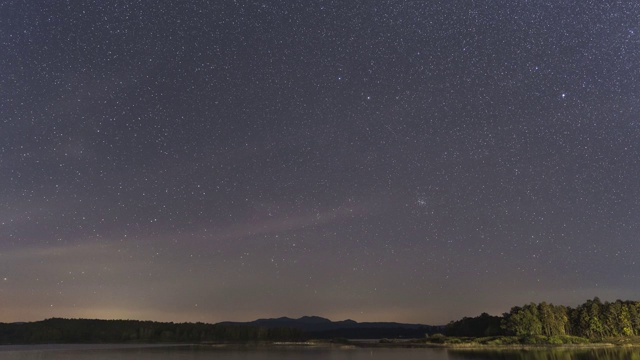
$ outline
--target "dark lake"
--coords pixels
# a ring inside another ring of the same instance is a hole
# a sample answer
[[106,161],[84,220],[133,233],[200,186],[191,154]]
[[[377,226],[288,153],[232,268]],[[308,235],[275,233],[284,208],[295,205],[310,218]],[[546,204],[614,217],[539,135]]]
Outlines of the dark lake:
[[376,359],[381,360],[454,360],[489,360],[493,359],[508,360],[557,360],[616,359],[640,360],[640,349],[622,348],[592,349],[561,349],[480,351],[470,350],[367,348],[288,347],[250,348],[223,348],[180,346],[100,345],[41,345],[37,346],[0,346],[0,360],[61,359],[70,360],[95,359],[143,360],[147,359],[198,360],[210,359],[223,360],[273,360],[277,359],[350,360]]

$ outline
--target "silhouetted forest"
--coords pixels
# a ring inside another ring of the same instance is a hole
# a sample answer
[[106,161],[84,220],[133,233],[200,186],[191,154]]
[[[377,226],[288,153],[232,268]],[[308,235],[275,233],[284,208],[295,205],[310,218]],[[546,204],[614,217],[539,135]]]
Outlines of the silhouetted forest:
[[603,302],[597,297],[574,308],[542,302],[538,304],[532,303],[519,307],[513,307],[510,312],[499,316],[491,316],[485,313],[473,318],[466,317],[460,320],[452,322],[445,328],[446,335],[453,336],[483,337],[488,336],[543,336],[547,337],[570,336],[582,337],[595,340],[611,337],[616,337],[640,335],[640,302],[618,300],[614,302]]
[[103,320],[69,319],[52,318],[42,321],[26,323],[0,324],[0,344],[70,343],[188,343],[221,342],[280,341],[297,341],[304,340],[305,336],[300,330],[289,328],[270,328],[243,326],[229,326],[216,324],[194,323],[169,323],[145,321],[121,320]]

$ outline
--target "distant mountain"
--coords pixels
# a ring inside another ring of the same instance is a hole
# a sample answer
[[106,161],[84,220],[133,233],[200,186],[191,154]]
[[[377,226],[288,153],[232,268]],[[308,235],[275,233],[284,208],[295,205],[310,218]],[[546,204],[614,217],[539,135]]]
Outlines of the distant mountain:
[[353,320],[334,321],[324,318],[316,316],[304,316],[297,319],[285,317],[264,319],[260,319],[249,322],[223,322],[219,324],[224,325],[253,326],[268,328],[289,328],[301,330],[313,338],[368,338],[372,339],[379,338],[410,338],[423,337],[427,334],[441,332],[443,327],[418,324],[410,324],[391,322],[365,322],[359,323]]

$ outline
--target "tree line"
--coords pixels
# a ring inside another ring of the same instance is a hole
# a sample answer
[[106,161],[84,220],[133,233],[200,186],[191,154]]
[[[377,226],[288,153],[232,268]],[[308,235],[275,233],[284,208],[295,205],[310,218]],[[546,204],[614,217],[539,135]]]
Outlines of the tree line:
[[[75,343],[181,343],[287,341],[304,341],[316,334],[306,333],[299,329],[286,327],[278,328],[255,326],[220,324],[159,322],[128,320],[100,320],[51,318],[43,321],[24,323],[0,323],[0,344]],[[499,316],[494,316],[484,313],[477,317],[467,317],[450,323],[443,329],[439,327],[418,328],[417,331],[429,333],[441,330],[448,336],[461,337],[484,337],[513,336],[521,339],[543,337],[545,342],[562,341],[572,341],[578,338],[597,340],[605,338],[640,335],[640,302],[617,300],[613,302],[603,302],[597,297],[574,308],[542,302],[513,307],[509,312]],[[413,333],[399,333],[397,329],[383,329],[392,332],[386,337],[414,337]],[[330,336],[346,335],[335,331]],[[379,336],[383,333],[373,332],[368,335]]]
[[271,328],[198,323],[173,323],[127,320],[100,320],[51,318],[43,321],[24,323],[0,323],[0,344],[74,343],[191,343],[224,342],[279,341],[300,341],[305,339],[305,335],[299,330],[290,328]]
[[466,336],[473,337],[496,336],[544,336],[548,337],[567,336],[575,336],[596,340],[611,337],[618,337],[640,335],[640,302],[616,300],[615,302],[603,302],[597,297],[574,308],[542,302],[513,307],[510,311],[502,316],[492,316],[484,313],[477,317],[471,318],[466,317],[447,325],[445,333],[450,336]]

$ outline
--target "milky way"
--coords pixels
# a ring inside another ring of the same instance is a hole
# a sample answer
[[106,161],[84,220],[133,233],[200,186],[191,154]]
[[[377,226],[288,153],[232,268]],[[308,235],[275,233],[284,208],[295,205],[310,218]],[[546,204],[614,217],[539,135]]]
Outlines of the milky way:
[[533,300],[573,306],[597,295],[603,300],[634,299],[640,294],[640,10],[638,1],[211,1],[1,1],[0,7],[0,322],[39,320],[50,317],[118,318],[210,322],[280,316],[320,315],[337,320],[422,322],[435,325],[486,311],[496,315]]

